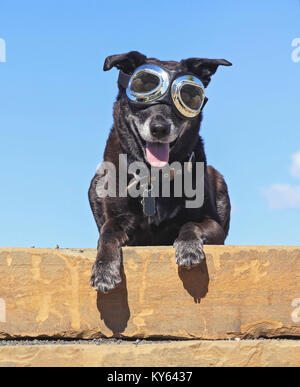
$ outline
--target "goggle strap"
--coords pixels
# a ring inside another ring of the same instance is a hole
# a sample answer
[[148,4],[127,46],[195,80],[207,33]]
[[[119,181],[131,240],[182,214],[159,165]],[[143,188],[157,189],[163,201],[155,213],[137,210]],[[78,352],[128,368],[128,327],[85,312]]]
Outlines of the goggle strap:
[[118,84],[125,89],[127,88],[129,81],[131,77],[131,75],[125,73],[121,70],[119,71]]
[[201,108],[201,112],[208,101],[208,99],[205,95],[205,98]]

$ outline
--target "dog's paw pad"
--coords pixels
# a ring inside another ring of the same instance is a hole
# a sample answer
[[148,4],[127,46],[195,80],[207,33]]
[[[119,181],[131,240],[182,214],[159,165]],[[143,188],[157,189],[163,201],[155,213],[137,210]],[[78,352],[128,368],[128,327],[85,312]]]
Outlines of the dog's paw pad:
[[117,287],[121,282],[120,270],[119,266],[114,262],[103,263],[101,262],[96,262],[93,267],[92,275],[91,277],[90,284],[96,291],[100,291],[103,293],[107,293],[111,291]]
[[200,264],[205,258],[202,241],[198,240],[190,240],[186,241],[175,241],[174,245],[175,251],[175,259],[178,266],[184,268],[189,269]]

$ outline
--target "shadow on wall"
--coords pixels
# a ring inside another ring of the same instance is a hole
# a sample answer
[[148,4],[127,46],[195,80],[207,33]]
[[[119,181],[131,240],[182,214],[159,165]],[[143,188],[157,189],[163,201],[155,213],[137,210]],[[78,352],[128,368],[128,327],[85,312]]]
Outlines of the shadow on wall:
[[208,267],[207,269],[206,259],[199,265],[194,267],[189,270],[178,268],[178,275],[182,282],[184,288],[194,299],[194,303],[200,303],[202,298],[204,298],[208,292],[209,280]]
[[100,317],[104,322],[107,327],[111,330],[116,337],[123,332],[124,332],[127,326],[127,323],[130,317],[130,311],[128,303],[128,296],[127,289],[126,276],[122,264],[121,269],[121,275],[122,281],[120,285],[115,289],[109,293],[105,294],[98,292],[97,297],[97,307],[100,313]]
[[[110,329],[115,337],[117,337],[125,331],[130,315],[130,311],[128,301],[127,283],[123,265],[121,266],[121,275],[122,281],[120,285],[110,293],[105,294],[98,292],[97,299],[97,308],[100,313],[100,317],[104,322],[106,326]],[[207,270],[206,259],[202,264],[192,268],[190,270],[182,269],[178,269],[178,274],[184,288],[193,299],[195,303],[200,303],[201,299],[205,297],[208,291],[209,279],[208,268]]]

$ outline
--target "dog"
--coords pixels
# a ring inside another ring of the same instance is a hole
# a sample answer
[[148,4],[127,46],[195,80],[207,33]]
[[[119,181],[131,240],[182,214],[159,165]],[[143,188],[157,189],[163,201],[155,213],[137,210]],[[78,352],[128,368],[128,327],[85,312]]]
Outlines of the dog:
[[[200,264],[205,258],[203,250],[203,244],[224,244],[229,228],[231,208],[227,185],[222,175],[211,166],[207,166],[203,140],[199,134],[203,108],[208,99],[203,100],[203,88],[207,87],[218,66],[231,66],[231,63],[223,59],[191,58],[179,61],[163,61],[153,58],[148,58],[135,50],[124,54],[107,56],[103,68],[105,72],[115,67],[120,71],[118,84],[119,91],[113,110],[114,122],[107,141],[104,156],[104,162],[110,162],[115,166],[117,171],[120,166],[120,154],[125,154],[130,163],[140,162],[150,167],[161,167],[169,162],[189,163],[193,171],[196,162],[203,164],[204,193],[202,206],[195,208],[186,208],[184,197],[175,197],[173,188],[169,197],[159,196],[149,202],[151,215],[145,211],[143,198],[117,195],[113,197],[99,195],[99,184],[105,173],[99,168],[91,182],[89,190],[89,202],[100,234],[96,260],[93,266],[90,284],[96,290],[105,293],[111,291],[121,283],[120,273],[122,257],[121,247],[125,245],[145,246],[158,245],[173,245],[175,249],[175,260],[180,268],[187,269]],[[188,88],[183,89],[188,92],[187,98],[181,89],[177,88],[180,76],[189,84],[190,78],[199,83],[191,86],[192,94]],[[159,87],[169,89],[156,91],[156,99],[149,104],[148,92]],[[128,79],[131,84],[131,92],[138,95],[142,83],[142,104],[138,96],[132,99],[128,91]],[[187,112],[177,104],[189,99],[194,99],[195,106],[187,102]],[[142,68],[147,69],[140,72],[134,81],[130,80],[134,73]],[[188,111],[193,113],[198,107],[198,114],[187,118]],[[181,100],[175,97],[178,90],[182,93]],[[133,174],[128,174],[125,181],[129,181]],[[174,93],[172,102],[170,95],[170,88]],[[200,110],[199,100],[203,102]],[[169,76],[169,83],[164,83]],[[158,95],[164,92],[163,98]],[[172,85],[170,79],[174,81]]]

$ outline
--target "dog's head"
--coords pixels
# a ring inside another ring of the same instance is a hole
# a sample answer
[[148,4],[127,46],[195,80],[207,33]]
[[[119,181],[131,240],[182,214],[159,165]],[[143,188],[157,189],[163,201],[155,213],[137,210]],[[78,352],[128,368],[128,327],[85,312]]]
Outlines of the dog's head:
[[[193,149],[193,141],[196,141],[202,116],[201,110],[195,117],[187,117],[178,113],[173,103],[164,103],[159,101],[153,104],[139,106],[131,102],[126,93],[126,88],[119,84],[119,90],[118,101],[120,105],[120,111],[123,117],[132,130],[138,134],[144,149],[144,155],[149,164],[153,166],[160,167],[164,166],[169,160],[173,150],[177,145],[179,137],[185,134],[184,138],[190,138],[191,149]],[[154,58],[148,58],[144,55],[136,51],[132,51],[127,53],[118,55],[113,55],[106,58],[103,69],[106,71],[114,67],[118,68],[124,75],[132,75],[136,69],[143,65],[149,64],[161,67],[168,73],[172,74],[173,78],[182,74],[194,74],[202,83],[205,88],[208,85],[212,76],[216,71],[219,65],[230,66],[231,63],[223,59],[189,58],[179,62],[173,61],[160,61]],[[187,156],[189,149],[187,151],[183,158]],[[206,96],[202,108],[206,102]],[[170,92],[169,89],[166,94]]]

